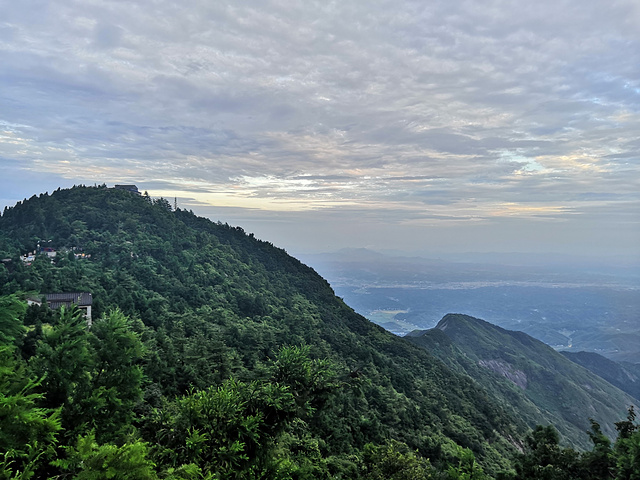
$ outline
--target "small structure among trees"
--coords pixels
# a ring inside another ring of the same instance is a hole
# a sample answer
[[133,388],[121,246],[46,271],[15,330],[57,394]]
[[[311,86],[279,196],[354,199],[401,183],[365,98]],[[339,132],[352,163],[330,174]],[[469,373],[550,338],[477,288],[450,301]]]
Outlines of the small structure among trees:
[[63,306],[69,310],[74,303],[83,312],[88,324],[91,325],[92,319],[91,315],[92,299],[92,294],[87,292],[73,292],[71,293],[55,293],[43,294],[43,296],[39,298],[30,298],[26,300],[29,305],[33,304],[42,305],[42,300],[44,300],[51,309],[57,309]]
[[141,195],[141,193],[136,185],[115,185],[114,188],[117,189],[124,190],[137,195]]

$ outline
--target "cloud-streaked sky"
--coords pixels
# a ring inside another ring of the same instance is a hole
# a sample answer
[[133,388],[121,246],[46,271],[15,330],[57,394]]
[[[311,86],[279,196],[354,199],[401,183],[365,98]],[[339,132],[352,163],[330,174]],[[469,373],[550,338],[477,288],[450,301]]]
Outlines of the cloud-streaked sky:
[[588,0],[386,1],[241,1],[25,0],[0,2],[0,203],[10,205],[33,194],[75,184],[134,183],[154,196],[177,197],[181,208],[237,225],[294,252],[329,250],[348,246],[433,252],[456,251],[518,251],[640,255],[640,4],[637,0],[603,1]]

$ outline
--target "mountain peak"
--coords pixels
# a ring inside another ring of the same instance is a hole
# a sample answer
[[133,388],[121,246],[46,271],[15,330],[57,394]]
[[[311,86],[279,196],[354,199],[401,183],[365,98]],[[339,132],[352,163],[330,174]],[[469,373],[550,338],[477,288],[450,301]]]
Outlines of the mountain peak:
[[[434,329],[424,332],[416,332],[407,339],[425,348],[455,370],[465,373],[478,381],[506,403],[517,406],[514,413],[529,419],[531,428],[536,423],[552,423],[568,438],[576,439],[586,449],[591,442],[585,433],[589,428],[588,415],[599,422],[610,437],[615,437],[613,426],[617,418],[622,418],[629,405],[635,402],[633,398],[586,369],[572,362],[542,342],[522,332],[506,330],[483,320],[460,314],[449,314],[444,316]],[[445,335],[451,340],[451,346],[442,340],[441,335]],[[583,418],[575,414],[579,411],[591,413]],[[432,335],[433,331],[442,332],[438,335]],[[519,387],[514,393],[513,386]]]

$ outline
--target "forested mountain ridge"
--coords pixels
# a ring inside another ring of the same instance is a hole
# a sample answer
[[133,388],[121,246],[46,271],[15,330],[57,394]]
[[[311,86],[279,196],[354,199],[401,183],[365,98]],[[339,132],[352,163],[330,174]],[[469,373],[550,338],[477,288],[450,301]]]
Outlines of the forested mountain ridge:
[[640,365],[626,362],[616,362],[593,352],[572,352],[562,351],[560,353],[570,360],[584,367],[632,396],[638,401],[640,401]]
[[[23,375],[12,382],[30,384],[30,404],[51,410],[50,422],[60,421],[56,442],[41,436],[40,443],[51,447],[45,452],[16,449],[12,465],[47,458],[53,473],[78,470],[96,456],[136,451],[150,478],[322,478],[373,478],[389,456],[419,477],[451,467],[451,476],[470,468],[480,475],[474,456],[490,475],[509,468],[510,457],[521,444],[525,426],[491,401],[484,391],[420,348],[384,331],[347,307],[320,276],[282,250],[249,236],[240,228],[212,222],[180,209],[174,211],[168,202],[103,187],[76,187],[30,198],[5,211],[0,219],[0,257],[11,260],[0,265],[0,294],[87,291],[94,297],[94,317],[102,317],[88,333],[72,311],[59,315],[34,307],[16,315],[23,323],[7,341],[6,362]],[[58,250],[54,260],[39,254],[29,266],[18,256],[35,249],[40,241]],[[116,386],[122,380],[105,372],[127,371],[132,385],[126,399]],[[73,371],[54,369],[52,361],[71,361]],[[224,433],[218,418],[227,418]],[[68,360],[73,352],[84,361]],[[113,343],[113,350],[106,349],[106,340]],[[9,355],[16,348],[21,358]],[[228,417],[238,422],[232,429]]]
[[407,338],[411,341],[422,346],[441,359],[454,370],[468,374],[487,389],[506,409],[518,415],[532,427],[538,424],[553,424],[564,438],[564,443],[586,449],[591,448],[591,440],[588,434],[591,418],[602,425],[602,430],[611,438],[615,437],[614,423],[623,416],[629,406],[638,403],[635,399],[586,369],[570,361],[561,354],[542,342],[522,332],[507,330],[482,320],[465,315],[448,314],[432,330],[412,332]]

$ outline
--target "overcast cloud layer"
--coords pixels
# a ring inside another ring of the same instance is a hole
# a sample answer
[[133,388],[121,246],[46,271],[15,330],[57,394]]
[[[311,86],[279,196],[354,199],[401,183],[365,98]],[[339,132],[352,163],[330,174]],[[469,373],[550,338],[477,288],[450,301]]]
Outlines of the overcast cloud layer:
[[323,250],[347,246],[433,251],[524,251],[638,255],[640,235],[640,4],[637,0],[471,1],[211,1],[0,1],[0,202],[10,205],[33,194],[76,183],[134,183],[154,196],[178,197],[181,207],[243,227],[292,251]]

